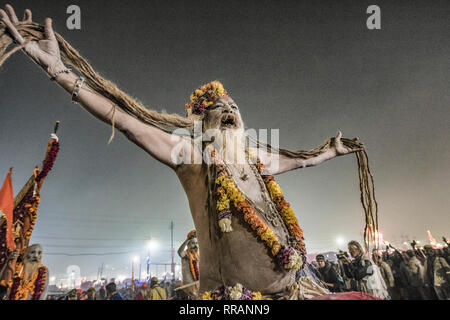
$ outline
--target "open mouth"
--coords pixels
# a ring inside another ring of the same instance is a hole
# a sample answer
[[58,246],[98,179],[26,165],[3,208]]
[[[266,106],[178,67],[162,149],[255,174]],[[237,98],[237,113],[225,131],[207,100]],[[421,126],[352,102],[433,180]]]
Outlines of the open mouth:
[[223,116],[221,120],[221,125],[222,127],[226,127],[231,128],[236,126],[236,119],[235,115],[229,114],[224,116]]

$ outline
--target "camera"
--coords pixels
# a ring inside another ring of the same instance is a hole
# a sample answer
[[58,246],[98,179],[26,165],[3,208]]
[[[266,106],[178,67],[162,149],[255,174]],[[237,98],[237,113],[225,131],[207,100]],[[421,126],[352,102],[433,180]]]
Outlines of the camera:
[[336,254],[338,260],[344,259],[344,257],[347,257],[348,259],[349,256],[347,252],[344,252],[340,251],[340,252]]

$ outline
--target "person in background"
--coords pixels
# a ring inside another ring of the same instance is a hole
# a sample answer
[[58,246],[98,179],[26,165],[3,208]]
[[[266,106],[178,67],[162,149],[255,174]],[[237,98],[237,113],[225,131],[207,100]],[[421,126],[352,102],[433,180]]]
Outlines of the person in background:
[[395,281],[396,295],[392,298],[399,300],[408,300],[410,297],[410,289],[409,291],[411,280],[411,273],[407,266],[405,261],[406,259],[398,250],[394,249],[394,252],[391,257],[392,263],[392,270]]
[[351,278],[349,278],[345,272],[344,265],[345,256],[346,257],[348,257],[348,253],[341,250],[340,249],[339,254],[337,254],[338,263],[338,267],[339,273],[344,281],[344,291],[351,291]]
[[347,257],[344,256],[342,260],[344,268],[345,273],[351,280],[351,290],[363,292],[371,294],[371,290],[368,288],[367,283],[368,279],[373,273],[373,267],[372,263],[369,258],[364,255],[364,251],[361,245],[356,241],[350,241],[348,244],[348,249],[351,256],[354,260],[351,260]]
[[393,274],[391,268],[388,263],[383,260],[378,254],[377,248],[372,251],[372,258],[375,264],[377,265],[384,280],[389,294],[391,298],[395,296],[394,292],[395,282]]
[[86,292],[86,300],[96,300],[96,291],[94,287],[90,287]]
[[107,300],[124,300],[122,296],[117,290],[116,284],[114,282],[110,282],[106,287]]
[[443,256],[446,260],[447,264],[450,264],[450,247],[448,246],[446,247],[444,247],[443,250],[444,256]]
[[342,278],[331,264],[329,261],[327,261],[323,255],[320,254],[316,256],[316,261],[319,268],[318,269],[322,283],[332,292],[342,292],[344,287],[344,282]]
[[138,291],[134,298],[134,300],[147,300],[148,290],[148,285],[145,281],[138,289]]
[[77,291],[76,289],[73,289],[69,291],[62,300],[78,300],[78,296]]
[[161,287],[159,286],[157,277],[152,277],[150,281],[150,289],[148,295],[148,300],[165,300],[167,299],[165,290]]
[[410,299],[415,300],[427,300],[427,297],[425,293],[424,270],[424,268],[413,250],[406,250],[406,254],[409,260],[407,266],[410,272],[410,286],[409,291],[410,295]]
[[437,256],[435,251],[431,245],[424,246],[425,252],[427,256],[427,261],[424,272],[427,285],[434,290],[437,299],[442,300],[446,300],[450,299],[450,283],[449,278],[450,268],[448,264],[444,258]]
[[98,295],[97,300],[106,300],[106,291],[104,287],[105,286],[101,286],[99,290],[98,291]]

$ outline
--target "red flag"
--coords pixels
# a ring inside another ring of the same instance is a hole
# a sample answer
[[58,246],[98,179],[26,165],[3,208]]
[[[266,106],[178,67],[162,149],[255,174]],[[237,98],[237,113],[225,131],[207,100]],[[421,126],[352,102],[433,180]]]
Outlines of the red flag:
[[14,198],[13,194],[12,181],[12,168],[10,168],[9,172],[6,177],[3,184],[2,188],[0,190],[0,211],[5,215],[7,224],[6,235],[6,240],[7,246],[9,250],[14,250],[14,243],[12,230],[13,220]]

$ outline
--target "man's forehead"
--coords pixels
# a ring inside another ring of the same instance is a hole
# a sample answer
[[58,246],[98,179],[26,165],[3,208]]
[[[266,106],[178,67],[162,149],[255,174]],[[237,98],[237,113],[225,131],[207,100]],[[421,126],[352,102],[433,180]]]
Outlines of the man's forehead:
[[230,103],[235,101],[230,97],[227,95],[225,95],[221,97],[217,100],[220,101],[226,102]]
[[38,250],[42,250],[42,247],[39,245],[32,245],[34,246],[30,246],[27,251],[30,252],[32,252]]

